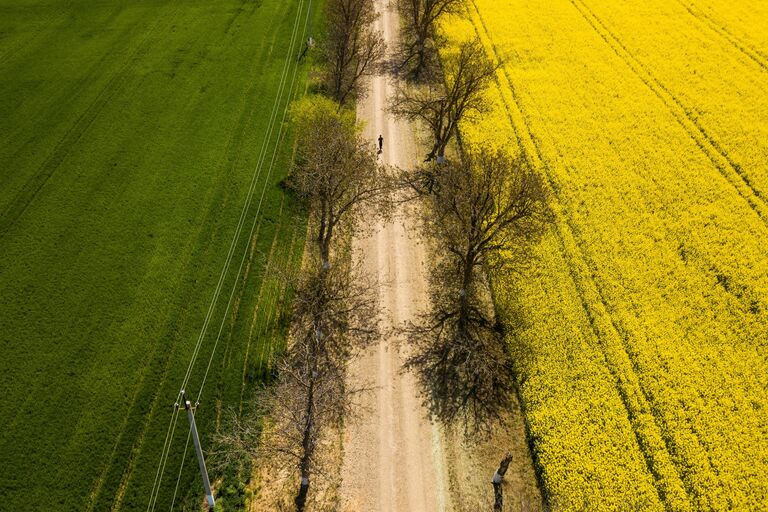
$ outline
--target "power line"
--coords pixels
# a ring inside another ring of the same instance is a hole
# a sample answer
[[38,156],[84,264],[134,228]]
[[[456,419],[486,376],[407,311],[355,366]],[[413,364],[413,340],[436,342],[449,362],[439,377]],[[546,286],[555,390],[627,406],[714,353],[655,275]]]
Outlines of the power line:
[[[242,210],[215,290],[189,363],[177,399],[177,404],[190,378],[196,361],[231,263],[255,190],[255,186],[261,174],[266,155],[266,148],[274,130],[274,124],[282,97],[296,44],[296,37],[304,1],[300,0],[298,7],[288,51],[283,67],[277,93],[270,116],[266,134],[263,140],[259,158],[250,183],[245,203]],[[171,416],[147,509],[153,511],[156,505],[178,418],[178,414],[175,410]],[[275,160],[277,151],[283,132],[283,126],[295,83],[298,67],[298,61],[294,67],[288,96],[281,120],[277,138],[257,209],[248,239],[252,237]],[[202,392],[228,312],[242,269],[243,263],[248,251],[248,245],[246,244],[230,298],[214,345],[198,395],[198,403]],[[184,461],[182,457],[182,464],[174,493],[174,502]],[[302,40],[306,32],[309,16],[309,10],[302,35]]]
[[[298,63],[294,68],[285,108],[280,122],[277,140],[272,155],[265,180],[265,184],[260,196],[256,214],[253,221],[248,239],[249,241],[253,235],[258,218],[263,202],[268,182],[275,164],[277,152],[284,132],[283,128],[289,107],[291,99],[295,93],[293,89],[295,84],[298,70]],[[196,402],[199,402],[203,391],[215,352],[216,347],[221,337],[223,330],[232,301],[247,254],[247,246],[238,268],[237,278],[233,284],[229,300],[222,319],[217,336],[197,397]],[[306,25],[305,27],[300,40],[302,40],[306,34]]]
[[190,439],[191,438],[192,430],[190,429],[186,440],[181,463],[177,478],[170,509],[172,511],[174,506],[184,466],[184,461],[185,461]]

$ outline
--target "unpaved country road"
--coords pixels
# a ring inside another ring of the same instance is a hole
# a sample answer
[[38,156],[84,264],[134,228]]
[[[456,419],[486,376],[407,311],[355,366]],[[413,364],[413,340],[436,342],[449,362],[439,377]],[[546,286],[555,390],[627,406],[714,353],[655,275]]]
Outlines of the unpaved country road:
[[[343,511],[394,511],[427,512],[448,509],[447,478],[440,432],[428,419],[420,400],[417,385],[412,375],[401,372],[408,345],[393,338],[384,338],[349,365],[350,386],[370,385],[376,388],[361,398],[362,406],[358,417],[345,426],[341,495]],[[356,252],[368,274],[377,281],[384,328],[401,325],[424,307],[427,290],[424,262],[424,248],[417,238],[416,213],[399,209],[392,222],[376,224],[370,236],[356,240]],[[387,100],[394,90],[386,75],[372,78],[370,93],[358,106],[358,117],[365,125],[364,134],[373,144],[380,134],[384,137],[383,153],[378,157],[385,163],[411,169],[419,160],[414,133],[407,123],[394,119],[386,110]],[[378,23],[389,48],[394,48],[398,27],[397,12],[384,0],[374,0],[380,16]]]

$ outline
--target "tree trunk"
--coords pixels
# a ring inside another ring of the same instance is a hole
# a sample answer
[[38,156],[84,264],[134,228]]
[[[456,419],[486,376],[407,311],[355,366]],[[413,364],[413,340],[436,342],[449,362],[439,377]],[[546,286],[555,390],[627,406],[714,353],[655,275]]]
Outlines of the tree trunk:
[[437,154],[438,150],[438,145],[436,142],[433,146],[432,150],[430,152],[426,157],[424,161],[429,162],[433,160]]
[[502,460],[499,467],[493,476],[492,482],[494,490],[494,495],[495,499],[494,504],[494,512],[502,512],[503,508],[503,493],[502,484],[503,478],[512,460],[512,455],[508,452]]
[[457,321],[459,330],[463,332],[469,323],[469,293],[472,285],[473,273],[473,264],[475,256],[474,252],[468,251],[462,263],[464,267],[462,270],[462,287],[460,291],[459,304],[459,312]]
[[334,222],[329,221],[323,221],[324,229],[319,239],[319,248],[321,259],[321,272],[324,273],[330,269],[330,248],[333,237]]
[[425,53],[425,41],[420,41],[418,45],[417,59],[417,63],[416,68],[414,71],[414,78],[418,79],[422,70],[425,65],[426,56]]
[[304,510],[309,487],[309,478],[302,475],[301,480],[299,491],[295,499],[295,503],[297,512],[301,512]]
[[312,431],[314,428],[314,376],[310,376],[309,388],[307,394],[306,420],[303,434],[302,447],[302,456],[299,466],[301,474],[301,482],[298,494],[295,499],[295,503],[297,512],[303,512],[309,487],[310,464],[313,448]]
[[440,147],[437,154],[437,163],[439,164],[443,164],[445,160],[445,148],[444,146],[440,146]]

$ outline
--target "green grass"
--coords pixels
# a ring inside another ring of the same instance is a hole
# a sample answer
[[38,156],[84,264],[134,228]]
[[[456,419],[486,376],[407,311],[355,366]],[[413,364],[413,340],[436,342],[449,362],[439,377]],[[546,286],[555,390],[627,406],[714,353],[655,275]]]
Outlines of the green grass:
[[[145,510],[172,407],[225,258],[260,153],[300,0],[56,1],[0,0],[0,351],[0,419],[1,508],[11,510]],[[279,143],[276,167],[268,178],[265,164],[244,229],[249,231],[263,190],[264,196],[246,263],[214,357],[197,421],[205,436],[216,427],[217,411],[247,399],[254,382],[267,374],[270,358],[284,341],[279,316],[290,296],[283,279],[265,272],[265,268],[297,268],[306,228],[295,204],[276,185],[285,175],[291,151],[290,140]],[[196,395],[235,278],[230,271],[189,386]],[[185,417],[180,417],[157,507],[169,507],[188,429]],[[203,494],[191,449],[181,479],[179,502],[196,505]],[[247,245],[244,236],[233,261],[234,272]],[[301,67],[298,90],[303,90],[306,70]],[[277,135],[269,141],[268,163]]]

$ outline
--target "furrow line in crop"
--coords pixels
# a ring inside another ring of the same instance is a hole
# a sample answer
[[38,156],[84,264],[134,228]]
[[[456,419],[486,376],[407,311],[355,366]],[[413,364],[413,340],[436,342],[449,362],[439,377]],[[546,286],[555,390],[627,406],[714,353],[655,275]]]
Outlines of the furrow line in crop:
[[[506,70],[502,69],[496,77],[510,123],[520,146],[534,159],[535,166],[546,179],[550,194],[550,206],[560,222],[556,222],[559,241],[565,258],[569,263],[569,273],[580,294],[583,308],[599,342],[608,368],[616,383],[617,390],[631,422],[638,446],[645,459],[649,472],[656,481],[660,499],[668,510],[688,510],[692,508],[690,498],[692,491],[687,484],[679,465],[673,462],[672,456],[677,450],[674,441],[663,435],[665,422],[657,414],[646,391],[639,382],[637,364],[627,349],[628,343],[611,314],[593,272],[584,252],[574,234],[574,229],[557,195],[558,188],[549,171],[538,143],[533,135],[521,109],[514,88]],[[490,53],[498,60],[499,54],[487,31],[478,8],[473,1],[473,24]]]
[[[686,415],[685,422],[700,448],[699,454],[695,456],[684,457],[685,462],[680,466],[688,477],[683,480],[692,482],[689,489],[701,499],[705,501],[709,499],[707,495],[711,493],[714,488],[718,488],[722,497],[729,499],[723,487],[723,482],[720,477],[721,469],[712,458],[709,442],[703,438],[698,428],[694,425],[690,416]],[[689,120],[695,123],[705,137],[709,137],[696,121],[689,116],[689,111],[683,108],[681,102],[667,90],[665,86],[653,76],[651,72],[636,59],[623,44],[607,27],[604,22],[585,5],[583,0],[569,0],[597,33],[632,70],[665,104],[674,115],[675,109],[642,75],[632,64],[634,62],[647,73],[649,79],[658,85],[662,91],[671,97],[675,105],[683,109]],[[694,491],[693,481],[709,477],[710,472],[715,476],[714,481],[702,486],[707,490]],[[580,9],[576,2],[582,5],[594,18],[594,22],[590,20],[586,13]],[[700,148],[704,149],[695,138],[695,132],[685,128],[694,139]],[[674,450],[669,453],[683,454],[685,450]],[[694,460],[698,460],[698,470],[693,466]],[[596,23],[607,32],[602,34]],[[657,416],[663,412],[654,407]],[[627,349],[631,356],[631,345],[627,345]],[[668,430],[670,436],[678,430]],[[723,151],[723,157],[728,158],[727,154]],[[732,166],[739,167],[728,160]],[[627,55],[622,55],[621,48]],[[764,223],[767,220],[761,217]],[[643,374],[638,371],[638,376]],[[613,45],[611,39],[616,42]],[[719,150],[719,146],[714,146]]]
[[[249,357],[250,351],[254,336],[254,329],[258,322],[259,314],[262,309],[262,304],[265,300],[265,289],[271,270],[274,265],[275,251],[280,233],[279,224],[278,224],[270,246],[270,250],[262,270],[260,286],[254,303],[245,344],[245,350],[242,362],[241,383],[241,387],[238,408],[241,415],[247,381]],[[278,218],[282,221],[282,212],[285,199],[285,195],[281,199],[280,208],[278,214]]]
[[680,5],[692,16],[718,34],[760,67],[763,71],[768,72],[768,60],[762,54],[718,23],[702,10],[690,1],[677,0]]
[[[89,493],[85,507],[85,512],[90,512],[94,510],[96,506],[105,482],[113,469],[115,461],[118,459],[119,446],[123,443],[125,436],[129,429],[129,423],[135,411],[137,403],[145,382],[147,373],[146,369],[135,384],[130,403],[126,410],[128,411],[123,417],[122,424],[108,459],[105,463],[103,470],[95,480],[91,487],[91,492]],[[119,486],[118,496],[123,486]],[[129,457],[133,458],[133,451]]]
[[43,187],[53,175],[72,148],[93,123],[103,108],[120,89],[130,74],[133,67],[141,61],[140,56],[150,49],[151,36],[155,34],[160,26],[170,24],[179,12],[180,3],[174,3],[171,13],[163,15],[158,14],[153,25],[148,28],[139,42],[126,58],[124,63],[109,80],[90,104],[67,131],[41,165],[0,215],[0,236],[12,226],[23,214]]
[[[262,317],[261,328],[261,332],[257,336],[262,338],[260,345],[259,358],[260,362],[267,361],[266,370],[269,371],[271,366],[268,355],[272,353],[272,345],[275,338],[273,321],[276,314],[285,310],[287,305],[283,303],[282,299],[284,290],[287,285],[287,279],[280,278],[279,274],[270,278],[272,285],[268,293],[268,300],[271,307],[266,309],[266,318]],[[281,271],[285,272],[291,270],[290,252],[286,258],[286,251],[284,247],[276,257],[277,262],[274,266]],[[292,250],[295,237],[295,227],[288,221],[285,228],[291,230],[291,240],[288,251]],[[283,204],[281,204],[281,215],[283,210]],[[278,232],[276,232],[276,239],[277,241]],[[281,224],[284,219],[281,216]]]
[[[300,256],[304,250],[297,250],[296,246],[299,241],[299,249],[303,249],[303,239],[299,235],[304,231],[300,229],[301,224],[294,221],[291,233],[291,240],[285,255],[285,262],[284,266],[289,269],[298,268],[301,259],[295,256]],[[286,280],[281,280],[278,289],[278,297],[276,303],[279,304],[279,311],[289,312],[291,303],[291,288]],[[267,368],[271,367],[276,348],[272,342],[274,335],[268,344],[268,353],[266,357],[267,363]],[[278,329],[283,329],[282,325],[278,323]]]
[[768,224],[768,200],[758,188],[753,185],[748,175],[743,170],[739,164],[733,161],[728,153],[715,138],[711,136],[692,112],[642,63],[624,45],[590,9],[580,0],[569,0],[574,7],[599,36],[625,63],[642,82],[662,101],[673,116],[723,176],[737,191],[767,226]]
[[[163,351],[166,355],[163,359],[162,368],[162,377],[151,394],[148,410],[143,416],[143,422],[140,433],[134,440],[131,450],[131,456],[124,467],[116,495],[111,505],[111,510],[120,510],[125,490],[131,480],[136,469],[137,459],[143,448],[145,439],[153,418],[157,416],[161,393],[163,387],[169,376],[171,360],[170,354],[177,352],[171,346]],[[255,113],[258,112],[256,98],[253,93],[258,81],[253,79],[250,86],[240,98],[240,113],[230,132],[220,166],[222,170],[218,175],[217,184],[226,176],[231,175],[236,165],[240,162],[245,132],[253,123]],[[213,226],[210,219],[221,214],[220,210],[225,206],[226,199],[215,205],[219,208],[210,208],[200,224],[195,237],[197,247],[206,247],[209,252],[216,248],[211,243],[215,236],[214,232],[204,228],[208,226]],[[221,188],[217,186],[211,186],[209,194],[204,204],[211,204],[215,199],[213,192]],[[251,74],[255,73],[259,63],[259,59],[254,59]],[[186,291],[179,296],[187,297],[192,294]],[[190,282],[185,286],[193,287],[196,283]],[[270,53],[271,49],[265,48]],[[182,323],[180,318],[177,323]]]
[[[59,145],[63,142],[69,140],[73,143],[79,139],[95,119],[99,112],[119,89],[123,81],[137,62],[140,55],[148,49],[150,38],[162,23],[171,23],[179,11],[180,4],[176,3],[173,10],[166,16],[158,16],[157,20],[147,31],[133,52],[128,56],[125,64],[113,77],[71,129]],[[125,436],[126,432],[130,430],[139,430],[138,438],[142,438],[146,433],[148,421],[144,421],[142,426],[130,428],[130,423],[135,423],[138,406],[139,397],[146,394],[145,383],[147,372],[145,367],[134,387],[131,400],[109,457],[103,469],[95,479],[91,486],[91,491],[88,496],[85,510],[93,510],[99,502],[105,484],[114,470],[114,465],[118,457],[119,449],[123,443],[129,441]],[[125,482],[121,482],[115,494],[113,503],[119,503]],[[128,459],[128,465],[131,464],[136,454],[135,450],[131,450]],[[170,357],[166,356],[163,360],[166,373]],[[45,179],[46,180],[54,173],[55,167]],[[56,161],[56,166],[60,163],[64,155]],[[70,137],[74,128],[76,137]],[[189,263],[188,257],[184,265]],[[0,223],[0,233],[3,227]],[[65,149],[64,154],[69,150]]]
[[[144,394],[149,394],[149,406],[147,411],[142,417],[141,412],[140,402],[134,405],[138,410],[134,413],[140,415],[140,423],[138,434],[134,437],[129,454],[122,471],[113,496],[104,496],[101,501],[107,500],[103,507],[109,506],[109,510],[113,512],[121,509],[125,493],[135,469],[137,460],[140,455],[151,424],[151,420],[154,416],[160,403],[161,390],[168,379],[171,369],[172,355],[175,351],[176,342],[170,347],[166,347],[158,352],[164,355],[157,360],[154,352],[149,354],[148,360],[156,362],[157,368],[160,372],[160,379],[152,386],[151,382],[146,384]],[[154,374],[156,370],[150,364],[144,374]],[[103,485],[100,489],[100,494],[105,490]],[[94,500],[94,505],[98,505],[99,501]],[[163,405],[170,408],[170,404]],[[130,415],[134,414],[132,410]]]

